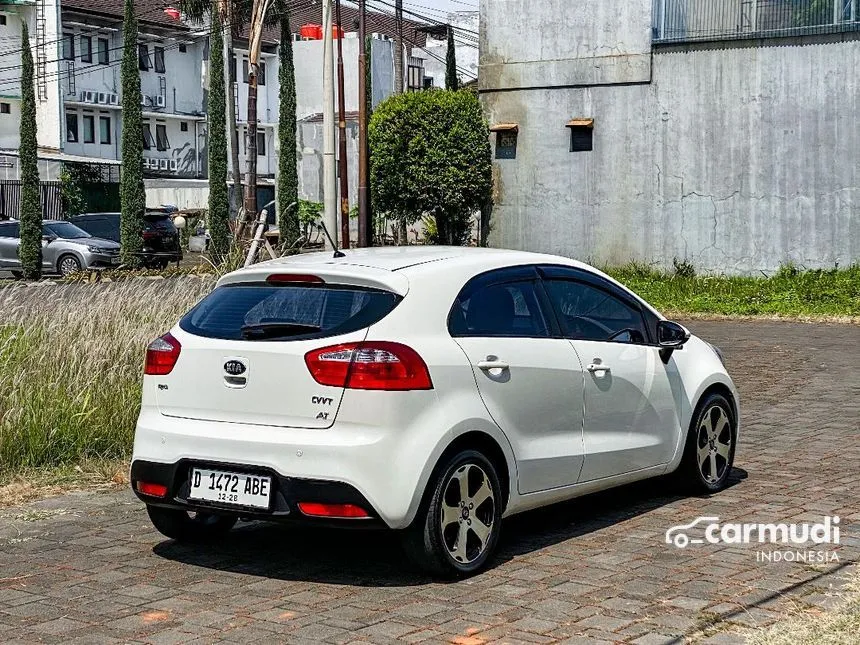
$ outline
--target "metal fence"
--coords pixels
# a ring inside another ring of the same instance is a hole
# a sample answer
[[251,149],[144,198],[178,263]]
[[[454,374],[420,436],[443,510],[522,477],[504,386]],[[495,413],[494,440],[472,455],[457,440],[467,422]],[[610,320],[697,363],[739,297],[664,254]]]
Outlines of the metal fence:
[[653,42],[658,43],[668,43],[744,39],[860,31],[860,0],[654,0],[653,19]]
[[[0,220],[7,219],[18,219],[20,214],[21,180],[0,180]],[[42,209],[42,215],[44,219],[63,219],[63,210],[61,188],[61,182],[41,182],[40,186]]]

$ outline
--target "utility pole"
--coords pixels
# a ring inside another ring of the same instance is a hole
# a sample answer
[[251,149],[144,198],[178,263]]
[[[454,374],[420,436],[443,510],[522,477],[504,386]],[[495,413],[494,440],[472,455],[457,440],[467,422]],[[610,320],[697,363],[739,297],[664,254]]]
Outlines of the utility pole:
[[262,42],[262,33],[265,16],[272,0],[254,0],[249,28],[248,98],[247,129],[247,169],[244,201],[247,221],[255,222],[257,218],[257,129],[258,118],[257,113],[258,68]]
[[366,0],[359,0],[359,99],[359,142],[358,197],[359,216],[358,227],[358,247],[366,247],[371,245],[370,233],[368,187],[368,122],[367,102],[368,93],[367,80],[366,23]]
[[403,50],[403,0],[395,0],[395,16],[396,24],[394,60],[395,74],[394,93],[401,94],[404,90]]
[[242,202],[241,194],[242,176],[239,159],[239,145],[238,130],[236,124],[236,79],[232,73],[233,47],[233,6],[231,0],[221,0],[223,32],[224,36],[224,71],[226,94],[226,104],[227,108],[226,119],[228,130],[228,145],[230,149],[233,189],[230,199],[231,209],[235,212],[238,222],[240,209]]
[[324,220],[326,228],[335,241],[337,237],[337,172],[335,150],[335,107],[334,84],[333,21],[332,0],[323,0],[323,29],[324,33],[323,80],[323,91],[324,177]]
[[341,248],[350,249],[350,222],[349,189],[347,154],[344,63],[343,56],[343,36],[341,16],[341,0],[336,0],[336,15],[338,52],[337,53],[339,128],[339,162],[341,218]]

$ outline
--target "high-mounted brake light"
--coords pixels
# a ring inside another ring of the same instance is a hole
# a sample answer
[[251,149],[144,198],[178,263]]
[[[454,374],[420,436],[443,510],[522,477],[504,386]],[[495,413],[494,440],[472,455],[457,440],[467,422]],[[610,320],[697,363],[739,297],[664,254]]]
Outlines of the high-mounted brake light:
[[178,340],[168,333],[156,339],[147,347],[144,373],[147,375],[166,375],[171,373],[179,357],[181,350],[181,346]]
[[298,506],[301,512],[306,516],[342,519],[368,519],[371,517],[365,510],[358,506],[351,504],[330,504],[307,502],[299,502]]
[[299,283],[307,283],[324,284],[324,280],[317,276],[305,274],[272,274],[267,277],[266,281],[270,284]]
[[352,389],[401,391],[414,390],[428,390],[433,388],[427,365],[417,352],[409,347],[398,343],[382,341],[370,341],[366,342],[337,345],[308,352],[304,359],[313,378],[322,385]]

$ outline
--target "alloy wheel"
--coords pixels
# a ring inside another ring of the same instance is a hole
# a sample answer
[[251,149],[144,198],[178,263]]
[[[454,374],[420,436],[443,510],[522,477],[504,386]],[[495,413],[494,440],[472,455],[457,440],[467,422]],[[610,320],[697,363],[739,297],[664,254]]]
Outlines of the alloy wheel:
[[473,464],[465,464],[452,473],[445,485],[441,505],[441,527],[444,544],[451,558],[460,563],[468,564],[478,559],[484,552],[490,542],[490,538],[494,529],[495,501],[493,490],[486,472],[480,466]]
[[76,272],[80,271],[81,267],[77,260],[70,256],[66,256],[68,257],[63,258],[60,264],[60,271],[62,275],[69,275]]
[[697,461],[701,475],[707,483],[713,484],[721,480],[729,466],[733,440],[730,419],[721,405],[712,405],[703,415],[698,428],[697,441]]

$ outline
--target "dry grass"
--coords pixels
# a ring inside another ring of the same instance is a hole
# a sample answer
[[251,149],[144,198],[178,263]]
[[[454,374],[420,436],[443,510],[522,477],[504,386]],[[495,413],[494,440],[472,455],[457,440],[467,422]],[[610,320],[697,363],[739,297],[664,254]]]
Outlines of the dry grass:
[[797,613],[765,630],[747,633],[747,642],[751,645],[794,645],[801,643],[828,645],[854,645],[860,641],[860,570],[855,568],[852,579],[841,594],[841,604],[829,611],[823,611]]
[[147,343],[170,328],[182,314],[212,288],[212,278],[138,279],[106,284],[56,284],[18,285],[0,290],[0,482],[15,474],[40,468],[105,463],[128,458],[139,407],[143,353]]

